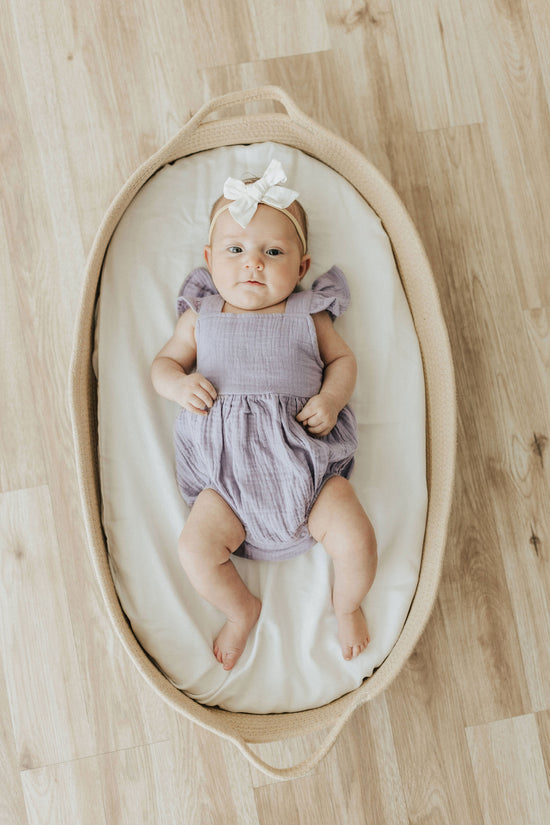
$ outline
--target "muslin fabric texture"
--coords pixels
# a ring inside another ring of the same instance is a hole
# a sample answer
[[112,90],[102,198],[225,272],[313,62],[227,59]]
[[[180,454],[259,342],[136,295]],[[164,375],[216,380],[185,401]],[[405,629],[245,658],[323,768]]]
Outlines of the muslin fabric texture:
[[205,417],[184,409],[177,416],[174,435],[178,486],[187,504],[192,505],[202,490],[211,488],[229,504],[245,528],[246,538],[235,554],[246,558],[276,561],[291,558],[309,549],[315,543],[307,527],[308,516],[324,484],[334,475],[350,478],[357,446],[357,423],[351,408],[344,406],[332,431],[324,437],[312,436],[295,417],[322,385],[324,366],[320,356],[312,314],[326,309],[333,318],[345,312],[351,296],[343,272],[335,266],[315,280],[309,290],[294,292],[288,297],[284,313],[223,313],[223,302],[206,268],[195,269],[184,282],[177,304],[179,313],[188,308],[198,313],[195,332],[197,341],[197,371],[206,377],[217,389],[217,398]]

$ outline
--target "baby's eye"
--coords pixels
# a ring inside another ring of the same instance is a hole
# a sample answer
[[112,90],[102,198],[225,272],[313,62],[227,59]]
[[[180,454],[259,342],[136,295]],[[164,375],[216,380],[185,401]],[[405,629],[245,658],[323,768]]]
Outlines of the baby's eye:
[[227,248],[230,253],[237,254],[241,253],[243,251],[241,247],[236,245],[234,245]]
[[267,250],[266,249],[266,254],[270,256],[276,256],[282,254],[280,249],[272,248]]

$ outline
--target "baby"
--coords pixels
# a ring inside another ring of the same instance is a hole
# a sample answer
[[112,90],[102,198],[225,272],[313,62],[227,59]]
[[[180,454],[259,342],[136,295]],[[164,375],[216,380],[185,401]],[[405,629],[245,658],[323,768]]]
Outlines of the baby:
[[350,295],[342,272],[334,267],[315,281],[310,290],[295,290],[309,269],[311,259],[307,251],[307,218],[295,192],[280,185],[287,181],[280,163],[273,159],[262,178],[244,182],[229,178],[212,210],[210,232],[204,255],[208,268],[195,269],[185,281],[177,304],[181,313],[173,335],[154,360],[151,373],[156,392],[182,406],[175,425],[176,466],[179,489],[191,509],[177,545],[182,566],[199,594],[225,614],[226,621],[214,642],[213,653],[226,671],[234,667],[260,614],[261,602],[247,589],[231,560],[232,554],[254,559],[287,560],[320,541],[334,563],[333,603],[338,625],[338,636],[344,658],[349,661],[364,651],[370,640],[361,604],[374,579],[377,565],[376,534],[349,481],[357,442],[355,417],[347,405],[357,380],[354,354],[333,327],[333,318],[346,310]]

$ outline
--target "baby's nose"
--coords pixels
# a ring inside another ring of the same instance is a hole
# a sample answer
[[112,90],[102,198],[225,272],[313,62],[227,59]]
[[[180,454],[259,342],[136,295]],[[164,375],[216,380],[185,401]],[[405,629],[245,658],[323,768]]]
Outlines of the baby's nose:
[[264,267],[262,256],[258,254],[251,253],[248,257],[246,263],[247,268],[254,268],[252,269],[262,270]]

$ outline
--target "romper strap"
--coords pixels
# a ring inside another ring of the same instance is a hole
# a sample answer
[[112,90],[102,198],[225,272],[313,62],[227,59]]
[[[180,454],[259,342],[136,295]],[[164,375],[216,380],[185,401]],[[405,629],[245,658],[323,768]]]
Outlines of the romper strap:
[[310,313],[310,309],[312,297],[311,290],[302,290],[294,292],[287,298],[287,302],[285,312],[286,315],[302,315]]

